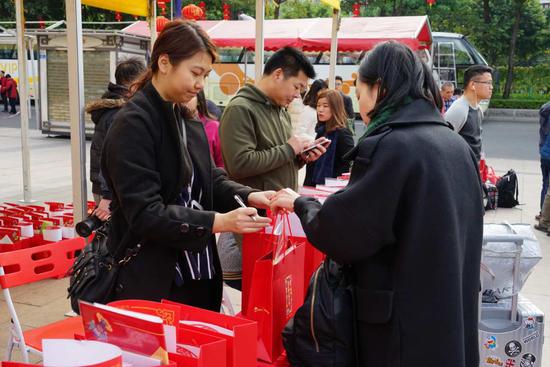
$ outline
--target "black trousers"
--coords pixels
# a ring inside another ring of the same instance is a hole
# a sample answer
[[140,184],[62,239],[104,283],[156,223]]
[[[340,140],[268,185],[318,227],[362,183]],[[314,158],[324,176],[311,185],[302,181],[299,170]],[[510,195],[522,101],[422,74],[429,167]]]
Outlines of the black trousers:
[[180,286],[173,284],[168,299],[172,301],[192,306],[217,312],[219,312],[221,307],[220,300],[220,295],[218,295],[219,283],[219,279],[194,280],[185,280],[183,284]]
[[10,113],[15,114],[17,112],[16,109],[17,99],[15,98],[10,98],[9,101],[9,103],[11,107]]
[[4,107],[4,112],[8,112],[8,99],[6,94],[1,94],[1,100],[2,104]]

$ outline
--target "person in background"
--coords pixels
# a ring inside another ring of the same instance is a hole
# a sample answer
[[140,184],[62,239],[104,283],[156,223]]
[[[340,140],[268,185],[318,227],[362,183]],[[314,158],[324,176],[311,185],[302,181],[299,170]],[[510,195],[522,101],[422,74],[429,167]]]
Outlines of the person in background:
[[[431,71],[412,50],[402,44],[390,41],[378,45],[365,56],[358,71],[357,91],[361,116],[368,128],[357,145],[348,155],[354,161],[349,184],[341,190],[329,196],[323,204],[311,197],[302,197],[288,188],[280,191],[271,200],[271,210],[293,210],[299,217],[308,240],[330,258],[344,265],[349,265],[354,289],[355,314],[357,337],[358,366],[479,367],[478,303],[483,225],[482,192],[476,157],[462,138],[453,131],[441,116],[442,100]],[[426,352],[426,338],[430,339],[428,356]]]
[[270,220],[259,216],[256,208],[240,206],[234,197],[238,195],[246,205],[265,209],[273,192],[261,192],[231,181],[227,177],[225,171],[213,165],[209,147],[202,122],[194,121],[182,107],[201,91],[217,57],[215,46],[202,28],[194,22],[176,20],[167,24],[155,41],[148,69],[131,88],[135,93],[117,114],[105,141],[101,161],[101,169],[113,194],[112,209],[107,246],[117,261],[129,254],[133,255],[118,271],[116,282],[109,300],[138,299],[158,301],[165,299],[219,312],[222,298],[222,273],[215,242],[215,234],[223,232],[250,233],[261,230],[270,224]]
[[116,114],[125,103],[130,94],[129,89],[130,85],[145,71],[145,64],[138,58],[134,57],[122,61],[118,64],[115,70],[115,83],[109,82],[106,92],[102,95],[101,99],[90,101],[86,106],[86,112],[91,115],[91,119],[95,126],[90,149],[90,179],[92,183],[92,192],[96,205],[96,209],[92,212],[100,219],[106,221],[110,214],[109,206],[112,199],[112,195],[105,183],[100,171],[101,152],[103,147],[103,143]]
[[203,124],[210,148],[210,152],[216,166],[220,168],[224,168],[224,164],[221,152],[221,147],[219,135],[219,123],[207,108],[207,101],[204,94],[204,91],[200,91],[187,105],[187,106],[195,118],[199,119]]
[[482,147],[482,125],[483,113],[479,105],[480,101],[490,99],[492,95],[493,88],[492,71],[490,67],[483,65],[475,65],[466,69],[464,75],[464,94],[451,105],[444,115],[444,119],[453,125],[454,129],[468,144],[476,156],[478,163],[481,157]]
[[343,78],[340,76],[336,76],[335,79],[335,88],[342,96],[344,103],[346,115],[347,118],[351,119],[355,119],[355,112],[353,108],[353,103],[351,97],[347,95],[343,92]]
[[453,93],[453,97],[455,97],[455,100],[459,98],[463,95],[463,89],[459,88],[455,88]]
[[222,113],[220,107],[217,106],[214,102],[209,99],[206,99],[207,110],[208,110],[210,115],[212,116],[214,120],[219,121],[221,117]]
[[535,218],[540,222],[534,226],[537,229],[546,232],[548,232],[550,228],[550,195],[548,195],[548,190],[550,175],[550,101],[541,107],[539,111],[540,120],[539,137],[539,144],[540,162],[542,177],[542,184],[540,200],[540,205],[541,211]]
[[325,152],[318,160],[307,165],[304,186],[312,186],[325,184],[325,178],[330,177],[335,178],[349,171],[350,165],[349,160],[344,159],[344,155],[350,151],[354,146],[353,136],[347,127],[347,120],[344,108],[343,100],[340,93],[334,90],[324,89],[317,96],[317,116],[318,122],[316,132],[317,132],[316,139],[324,137],[332,141]]
[[351,97],[347,95],[343,92],[343,78],[340,76],[335,76],[335,89],[340,92],[343,98],[344,102],[345,110],[347,117],[347,125],[349,130],[355,135],[355,112],[353,107],[353,103]]
[[455,91],[454,84],[451,82],[447,81],[441,85],[441,95],[443,99],[444,105],[444,113],[446,112],[457,98],[454,95],[454,89]]
[[0,70],[0,97],[1,103],[4,107],[3,112],[8,112],[8,102],[7,93],[5,90],[5,83],[7,80],[5,76],[5,72],[2,70]]
[[304,96],[303,101],[303,108],[297,118],[296,124],[293,123],[293,134],[302,137],[307,137],[312,142],[315,138],[316,134],[315,130],[317,123],[317,114],[316,110],[317,104],[317,96],[320,91],[328,87],[325,81],[317,78],[312,84]]
[[267,190],[276,190],[286,187],[298,188],[298,170],[306,163],[315,160],[325,152],[324,148],[314,149],[308,157],[300,155],[311,143],[310,139],[292,134],[292,128],[289,115],[285,108],[306,88],[309,79],[315,77],[314,68],[306,56],[300,51],[291,47],[284,47],[273,54],[266,62],[263,75],[255,85],[247,84],[238,91],[237,95],[233,97],[225,109],[221,119],[220,136],[224,161],[229,177],[242,184],[255,188]]
[[6,74],[4,79],[4,86],[2,89],[5,93],[10,105],[10,109],[9,114],[17,114],[16,105],[18,101],[18,97],[17,82],[12,78],[10,74]]

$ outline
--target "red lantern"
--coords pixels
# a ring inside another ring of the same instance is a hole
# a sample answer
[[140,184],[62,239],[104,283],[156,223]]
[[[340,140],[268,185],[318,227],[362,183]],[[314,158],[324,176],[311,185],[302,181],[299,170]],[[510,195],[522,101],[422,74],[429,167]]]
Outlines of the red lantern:
[[158,6],[161,10],[161,15],[166,15],[166,1],[164,0],[157,0],[157,4]]
[[359,3],[355,3],[352,5],[352,9],[353,17],[359,17],[360,15],[360,5]]
[[427,4],[431,7],[432,6],[436,3],[436,0],[426,0]]
[[206,3],[203,1],[202,0],[199,4],[199,6],[203,12],[203,14],[201,18],[201,20],[205,20],[206,18]]
[[169,21],[166,17],[162,16],[158,16],[156,19],[156,24],[157,32],[161,32]]
[[223,5],[223,19],[226,20],[230,20],[231,16],[231,8],[229,4],[225,3]]
[[202,18],[204,14],[203,10],[200,7],[193,4],[190,4],[182,8],[181,14],[183,18],[191,20],[198,20]]
[[115,19],[118,23],[119,22],[122,20],[122,16],[120,12],[115,12]]

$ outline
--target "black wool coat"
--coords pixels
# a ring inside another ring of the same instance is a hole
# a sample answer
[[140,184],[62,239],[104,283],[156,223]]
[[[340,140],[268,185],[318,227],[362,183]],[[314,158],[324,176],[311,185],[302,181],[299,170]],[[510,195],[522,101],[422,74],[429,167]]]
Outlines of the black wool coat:
[[478,342],[478,300],[483,221],[482,193],[476,158],[463,139],[444,123],[437,109],[424,100],[416,100],[393,113],[388,124],[377,129],[350,152],[354,159],[349,186],[328,198],[323,206],[316,199],[301,197],[295,203],[295,208],[310,242],[335,260],[352,265],[356,286],[356,312],[360,366],[392,367],[405,366],[440,367],[479,367]]
[[[105,141],[101,158],[102,171],[113,194],[111,222],[108,244],[109,250],[119,258],[123,257],[126,248],[134,248],[139,242],[142,246],[139,253],[120,269],[112,299],[144,299],[157,301],[168,296],[175,277],[175,266],[178,254],[184,250],[202,251],[210,240],[214,240],[212,230],[215,212],[226,212],[239,207],[233,197],[236,193],[246,201],[252,189],[228,180],[225,171],[214,166],[211,159],[207,138],[201,121],[185,121],[187,148],[184,143],[181,123],[182,119],[177,119],[173,104],[162,99],[152,84],[148,83],[118,112]],[[194,163],[194,172],[203,184],[202,203],[205,210],[200,211],[175,204],[176,198],[190,181],[192,173],[191,157]],[[213,248],[215,260],[216,286],[209,290],[221,303],[222,283],[222,272],[215,244]]]

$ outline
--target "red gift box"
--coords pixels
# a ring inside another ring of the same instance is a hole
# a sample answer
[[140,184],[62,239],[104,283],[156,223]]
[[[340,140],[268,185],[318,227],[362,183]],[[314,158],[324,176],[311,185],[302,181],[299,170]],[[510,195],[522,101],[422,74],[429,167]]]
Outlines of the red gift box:
[[20,228],[14,227],[0,227],[0,240],[6,237],[7,236],[9,240],[13,243],[19,241],[21,235],[20,231],[21,232]]
[[65,204],[61,202],[45,202],[44,205],[45,203],[48,207],[48,210],[51,211],[61,210],[65,208]]
[[[181,322],[183,328],[192,328],[203,333],[223,338],[227,343],[227,367],[256,367],[256,359],[257,361],[256,348],[258,330],[256,322],[246,319],[222,314],[165,300],[162,300],[163,303],[180,306]],[[230,332],[221,332],[213,327],[208,327],[208,323],[216,327],[228,330]]]

